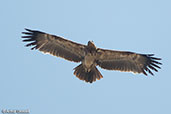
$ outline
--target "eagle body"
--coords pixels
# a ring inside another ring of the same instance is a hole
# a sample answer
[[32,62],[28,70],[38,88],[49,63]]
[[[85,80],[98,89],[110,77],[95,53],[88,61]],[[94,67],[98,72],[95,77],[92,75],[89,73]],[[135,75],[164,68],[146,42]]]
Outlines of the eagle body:
[[96,51],[96,48],[94,44],[92,43],[94,42],[89,41],[86,49],[87,51],[85,52],[87,52],[82,62],[83,66],[84,66],[85,70],[89,72],[93,66],[95,66]]
[[120,71],[138,73],[142,73],[147,76],[147,73],[153,74],[151,70],[153,70],[157,72],[160,67],[161,63],[157,61],[161,60],[161,58],[152,57],[155,55],[153,54],[140,54],[132,52],[124,51],[109,50],[105,49],[97,48],[96,47],[92,41],[89,41],[87,45],[80,44],[66,39],[58,36],[52,35],[39,31],[32,30],[28,29],[25,30],[28,32],[22,32],[25,36],[22,36],[24,42],[30,42],[25,46],[34,46],[30,49],[37,49],[42,52],[51,54],[52,55],[63,58],[70,61],[75,62],[81,62],[81,64],[74,68],[74,75],[80,79],[81,80],[91,83],[104,77],[102,75],[96,67],[97,66],[98,66],[104,69],[111,70],[116,70]]
[[85,57],[82,62],[83,64],[83,65],[88,72],[91,70],[91,67],[95,66],[95,56],[91,55],[91,53],[88,53]]

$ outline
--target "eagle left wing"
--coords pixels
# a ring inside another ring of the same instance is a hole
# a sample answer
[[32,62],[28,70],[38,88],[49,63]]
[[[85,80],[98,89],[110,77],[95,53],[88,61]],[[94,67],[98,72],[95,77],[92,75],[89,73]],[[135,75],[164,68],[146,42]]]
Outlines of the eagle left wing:
[[127,72],[142,73],[146,75],[148,74],[145,72],[151,73],[149,74],[153,75],[152,71],[150,69],[154,70],[154,71],[158,72],[157,68],[161,69],[159,68],[161,67],[157,66],[162,64],[156,60],[162,60],[159,58],[151,57],[155,54],[139,54],[131,52],[122,51],[118,51],[108,50],[98,48],[97,51],[97,61],[96,61],[99,66],[105,69],[112,70],[117,70]]
[[58,36],[52,35],[42,32],[33,30],[25,29],[28,32],[21,32],[26,35],[24,36],[22,36],[24,42],[30,42],[25,46],[34,46],[30,49],[37,49],[45,53],[48,53],[55,56],[61,57],[67,60],[77,62],[81,62],[85,55],[85,45],[80,44],[70,41]]

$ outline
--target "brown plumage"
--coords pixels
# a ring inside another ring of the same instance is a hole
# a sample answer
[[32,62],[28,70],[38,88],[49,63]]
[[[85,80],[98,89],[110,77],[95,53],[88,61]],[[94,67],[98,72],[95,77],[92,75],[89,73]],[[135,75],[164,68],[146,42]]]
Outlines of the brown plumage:
[[58,36],[52,35],[42,32],[33,30],[25,29],[28,32],[21,32],[26,36],[22,36],[24,42],[30,42],[25,46],[34,46],[30,49],[37,49],[45,53],[48,53],[55,56],[64,58],[64,59],[75,62],[81,62],[81,64],[75,68],[74,69],[74,75],[80,79],[81,80],[91,83],[104,77],[102,75],[96,67],[97,65],[101,67],[102,68],[109,70],[117,70],[127,72],[140,73],[144,73],[142,74],[147,75],[147,73],[153,74],[151,70],[158,72],[157,68],[161,69],[160,68],[161,63],[157,61],[162,59],[154,57],[153,58],[154,54],[140,54],[132,52],[120,51],[109,50],[97,48],[96,47],[93,43],[93,42],[89,41],[87,45],[84,45],[73,42]]

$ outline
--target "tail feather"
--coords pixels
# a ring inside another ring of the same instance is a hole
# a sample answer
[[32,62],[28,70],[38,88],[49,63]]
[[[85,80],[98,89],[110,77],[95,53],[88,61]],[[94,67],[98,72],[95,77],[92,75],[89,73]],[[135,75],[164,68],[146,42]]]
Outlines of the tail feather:
[[100,80],[102,77],[103,79],[103,77],[96,67],[94,66],[91,70],[90,72],[89,70],[89,72],[85,70],[84,66],[81,64],[75,68],[74,67],[75,72],[74,70],[74,75],[76,75],[76,77],[77,77],[81,80],[91,83],[95,81],[97,80],[95,79]]

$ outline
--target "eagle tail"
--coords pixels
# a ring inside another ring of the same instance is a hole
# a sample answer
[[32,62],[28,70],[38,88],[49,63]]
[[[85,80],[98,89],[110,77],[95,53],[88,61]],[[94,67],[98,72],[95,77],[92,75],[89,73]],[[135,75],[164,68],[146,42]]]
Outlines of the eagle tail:
[[95,81],[97,80],[95,79],[100,80],[102,77],[103,79],[103,77],[96,67],[94,66],[89,72],[85,70],[84,66],[81,64],[75,68],[74,67],[75,72],[74,70],[74,75],[76,75],[76,77],[77,77],[81,80],[91,83]]

